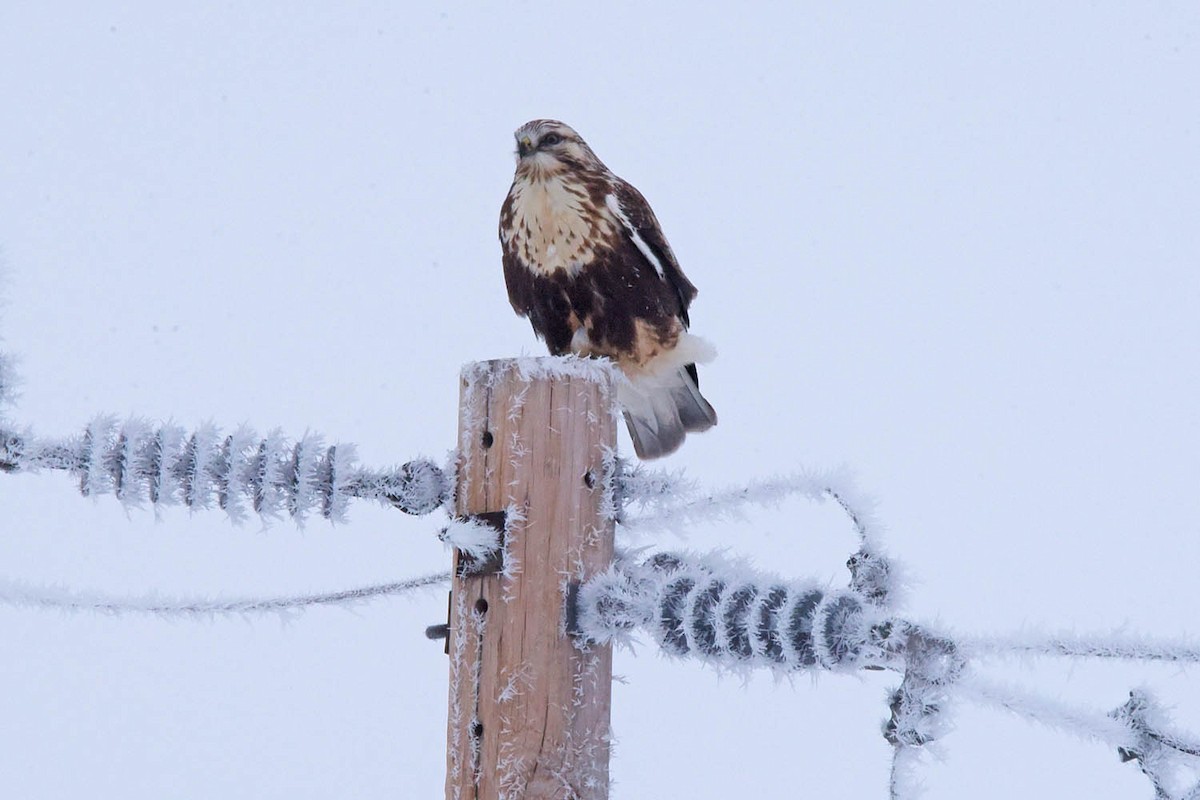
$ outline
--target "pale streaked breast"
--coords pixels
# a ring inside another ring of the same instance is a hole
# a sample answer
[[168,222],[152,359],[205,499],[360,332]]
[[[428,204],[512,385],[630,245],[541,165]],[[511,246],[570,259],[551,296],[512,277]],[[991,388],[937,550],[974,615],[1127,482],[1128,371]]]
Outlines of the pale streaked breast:
[[572,276],[596,258],[596,243],[608,240],[615,230],[615,222],[608,208],[594,206],[588,197],[586,188],[559,175],[552,175],[539,178],[521,178],[512,187],[512,225],[508,232],[508,244],[530,270],[546,276],[562,271]]

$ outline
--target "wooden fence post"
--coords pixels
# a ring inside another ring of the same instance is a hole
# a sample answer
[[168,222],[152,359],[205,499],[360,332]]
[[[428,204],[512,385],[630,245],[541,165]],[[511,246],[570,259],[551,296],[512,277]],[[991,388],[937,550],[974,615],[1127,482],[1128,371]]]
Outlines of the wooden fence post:
[[611,676],[610,646],[579,647],[567,630],[567,596],[573,584],[609,567],[613,556],[613,522],[602,514],[605,488],[604,455],[616,442],[612,375],[604,364],[546,359],[496,360],[470,365],[463,372],[456,510],[460,517],[481,517],[506,528],[505,560],[481,574],[461,574],[467,559],[456,551],[449,634],[450,680],[446,800],[605,800],[608,796]]

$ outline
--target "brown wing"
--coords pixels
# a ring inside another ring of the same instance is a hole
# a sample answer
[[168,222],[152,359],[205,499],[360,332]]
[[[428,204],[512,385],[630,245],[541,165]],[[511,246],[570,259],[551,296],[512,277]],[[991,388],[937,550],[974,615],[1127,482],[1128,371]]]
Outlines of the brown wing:
[[661,270],[662,279],[669,285],[678,301],[677,314],[685,328],[689,326],[688,307],[699,292],[683,273],[662,231],[656,216],[642,194],[634,186],[617,177],[613,182],[614,194],[620,208],[632,229],[627,232],[631,239],[639,238],[654,257],[654,261],[646,257],[649,265]]
[[511,190],[501,209],[498,234],[501,243],[504,274],[510,302],[518,316],[527,316],[532,302],[532,275],[519,263],[515,250],[513,224],[513,197]]
[[[687,308],[697,291],[682,273],[650,207],[635,188],[615,177],[596,182],[592,190],[592,203],[608,204],[618,220],[618,229],[608,228],[592,242],[597,257],[572,275],[564,270],[546,275],[531,269],[518,245],[513,227],[514,212],[511,192],[501,210],[499,231],[503,254],[503,265],[510,302],[518,315],[528,317],[536,334],[545,341],[552,355],[570,352],[576,328],[586,328],[592,353],[632,358],[639,363],[657,348],[673,346],[681,329],[688,326]],[[592,230],[599,231],[605,226],[595,225]]]
[[537,276],[526,266],[517,251],[512,231],[513,217],[511,192],[501,209],[499,235],[502,247],[502,264],[510,302],[518,316],[528,317],[535,334],[545,342],[551,354],[562,355],[569,352],[573,332],[570,326],[572,314],[571,304],[562,286],[550,279]]

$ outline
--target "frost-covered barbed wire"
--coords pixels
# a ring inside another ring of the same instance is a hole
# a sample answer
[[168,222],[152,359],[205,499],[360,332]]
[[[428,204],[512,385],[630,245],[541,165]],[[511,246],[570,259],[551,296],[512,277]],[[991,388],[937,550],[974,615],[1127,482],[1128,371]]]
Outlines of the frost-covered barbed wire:
[[886,555],[882,545],[882,524],[875,518],[875,500],[859,491],[846,470],[804,471],[781,477],[752,480],[742,485],[715,490],[705,489],[681,470],[670,471],[629,464],[613,455],[605,463],[606,473],[611,473],[612,496],[609,513],[623,529],[635,531],[665,529],[683,535],[695,524],[741,518],[746,506],[776,507],[788,497],[799,496],[818,503],[834,500],[845,513],[859,539],[860,547],[848,564],[852,574],[851,588],[860,592],[876,606],[893,605],[907,584],[901,567]]
[[895,749],[889,787],[893,800],[916,797],[915,766],[919,752],[947,729],[946,715],[954,685],[965,665],[953,642],[891,615],[886,605],[891,574],[885,559],[867,551],[864,546],[849,562],[852,578],[849,589],[837,589],[811,581],[788,580],[763,573],[721,556],[661,552],[639,563],[623,560],[578,588],[574,610],[574,632],[591,642],[628,642],[634,630],[648,631],[663,651],[672,656],[695,658],[722,671],[740,672],[763,667],[779,674],[823,670],[847,672],[863,669],[884,669],[903,673],[904,679],[890,697],[891,718],[883,732]]
[[224,436],[214,425],[204,425],[190,432],[175,424],[153,425],[134,417],[119,424],[113,417],[99,416],[81,434],[63,439],[47,439],[0,424],[0,472],[27,472],[49,469],[67,470],[77,478],[83,496],[112,494],[125,506],[140,507],[147,503],[157,506],[182,504],[194,510],[219,507],[237,522],[247,517],[250,510],[266,519],[287,515],[300,522],[311,513],[335,522],[344,521],[350,498],[373,499],[412,514],[428,514],[441,505],[450,491],[450,482],[441,468],[427,459],[418,459],[388,470],[372,470],[357,466],[354,445],[343,444],[325,445],[321,437],[312,433],[292,442],[276,431],[262,438],[245,425]]
[[[1125,704],[1107,713],[1076,707],[1031,691],[988,681],[974,672],[955,687],[956,693],[965,699],[1006,710],[1029,721],[1113,747],[1123,761],[1134,761],[1152,783],[1157,800],[1200,800],[1200,740],[1175,732],[1164,709],[1144,690],[1134,690]],[[1006,636],[955,636],[959,652],[976,667],[991,658],[1064,657],[1074,659],[1085,659],[1161,662],[1179,664],[1200,663],[1200,646],[1187,640],[1167,641],[1121,632],[1102,635],[1059,634],[1051,635],[1028,631]]]
[[1080,707],[1015,686],[989,680],[973,673],[960,680],[957,690],[958,695],[979,705],[1001,709],[1047,728],[1120,749],[1137,747],[1138,737],[1129,725],[1103,712]]
[[628,642],[634,630],[647,630],[663,651],[672,656],[696,658],[722,671],[742,672],[765,667],[779,674],[823,670],[847,672],[863,669],[885,669],[904,673],[904,680],[891,696],[892,715],[884,734],[895,749],[889,789],[894,800],[916,797],[914,769],[919,750],[939,737],[946,729],[945,711],[963,663],[953,643],[890,615],[886,606],[890,576],[886,560],[865,550],[865,546],[849,563],[853,578],[849,589],[836,589],[810,581],[788,580],[765,574],[721,556],[661,552],[637,564],[625,559],[582,585],[577,592],[573,620],[574,632],[589,642]]
[[[1164,800],[1200,798],[1200,740],[1175,731],[1165,710],[1145,690],[1134,690],[1125,704],[1108,712],[1076,706],[1034,691],[989,680],[978,673],[977,664],[970,663],[970,648],[958,648],[963,657],[959,673],[949,685],[948,697],[1004,710],[1026,720],[1059,732],[1066,733],[1115,748],[1122,761],[1135,761],[1154,786],[1155,797]],[[908,797],[893,792],[893,797]]]
[[1118,749],[1122,761],[1136,761],[1140,769],[1151,781],[1158,797],[1178,797],[1186,799],[1200,797],[1200,781],[1193,775],[1191,780],[1184,779],[1186,762],[1200,758],[1200,743],[1175,733],[1165,709],[1145,690],[1132,690],[1128,702],[1110,712],[1109,716],[1127,725],[1137,736],[1137,745]]
[[[667,655],[697,659],[722,671],[742,672],[763,668],[782,674],[819,670],[885,669],[904,675],[888,700],[891,714],[883,733],[894,749],[888,790],[893,800],[918,797],[920,785],[915,773],[922,752],[946,734],[954,704],[964,701],[1005,709],[1027,720],[1113,747],[1125,761],[1136,761],[1162,799],[1200,798],[1200,781],[1183,778],[1200,763],[1200,741],[1173,731],[1163,710],[1144,692],[1134,692],[1124,706],[1110,713],[1081,709],[1034,692],[991,682],[977,674],[984,659],[1004,652],[1182,662],[1196,662],[1198,653],[1192,645],[1113,637],[965,637],[960,641],[931,627],[908,622],[872,598],[872,592],[855,588],[842,589],[764,574],[723,556],[662,552],[638,562],[624,556],[610,569],[580,586],[575,598],[573,631],[589,642],[629,642],[637,629],[647,632]],[[850,561],[851,570],[862,563],[862,552]]]
[[873,500],[858,490],[850,474],[846,470],[806,471],[773,478],[751,480],[741,485],[712,490],[701,486],[682,472],[648,468],[640,464],[632,466],[618,459],[614,482],[617,494],[616,518],[623,527],[633,530],[668,530],[684,533],[693,524],[737,519],[747,506],[776,507],[789,497],[799,496],[819,503],[833,498],[846,512],[863,543],[873,550],[879,551],[881,526],[875,516]]
[[581,586],[576,595],[574,627],[577,634],[592,642],[627,642],[635,630],[646,630],[669,656],[694,658],[724,671],[743,672],[760,667],[782,674],[822,670],[848,672],[863,669],[885,669],[903,673],[903,681],[890,697],[891,718],[883,732],[895,750],[889,787],[893,800],[916,797],[915,765],[920,751],[947,730],[946,715],[954,685],[964,665],[953,642],[891,615],[886,605],[891,574],[886,559],[866,551],[865,546],[849,561],[852,577],[850,588],[837,589],[811,581],[788,580],[763,573],[721,556],[661,552],[639,563],[625,559]]
[[1029,631],[1005,636],[955,636],[961,647],[975,658],[993,657],[1071,657],[1107,660],[1160,661],[1171,663],[1200,663],[1200,644],[1186,640],[1168,641],[1156,640],[1149,637],[1120,632],[1099,635],[1093,634],[1085,635],[1070,633],[1052,635]]
[[426,588],[449,583],[449,572],[440,572],[405,580],[325,593],[312,593],[278,597],[208,598],[183,599],[154,594],[120,596],[47,587],[36,587],[16,581],[0,581],[0,604],[16,607],[71,612],[90,612],[112,616],[139,614],[168,618],[210,618],[221,616],[271,614],[287,614],[316,606],[338,606],[349,607],[373,600],[407,594]]
[[884,727],[884,737],[893,747],[893,756],[889,779],[890,800],[907,800],[920,794],[920,784],[916,777],[916,767],[923,749],[941,738],[948,730],[948,709],[953,697],[952,693],[965,667],[965,663],[954,642],[904,622],[892,621],[901,633],[893,638],[897,643],[892,650],[903,659],[903,681],[892,693],[889,702],[891,717]]

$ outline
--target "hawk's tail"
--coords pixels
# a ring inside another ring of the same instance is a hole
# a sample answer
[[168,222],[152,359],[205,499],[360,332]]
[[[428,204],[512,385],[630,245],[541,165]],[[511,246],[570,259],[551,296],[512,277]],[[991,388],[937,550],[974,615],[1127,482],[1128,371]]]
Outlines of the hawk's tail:
[[670,375],[650,380],[632,379],[619,385],[618,395],[637,456],[644,460],[666,456],[679,448],[687,433],[707,430],[717,424],[717,415],[710,403],[701,395],[696,382],[694,365],[687,365]]

